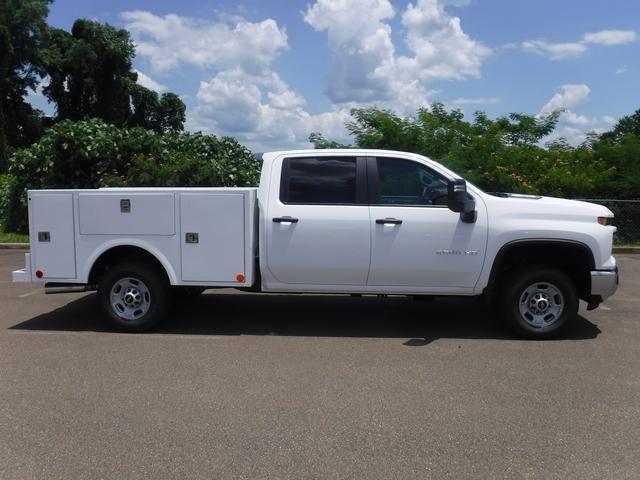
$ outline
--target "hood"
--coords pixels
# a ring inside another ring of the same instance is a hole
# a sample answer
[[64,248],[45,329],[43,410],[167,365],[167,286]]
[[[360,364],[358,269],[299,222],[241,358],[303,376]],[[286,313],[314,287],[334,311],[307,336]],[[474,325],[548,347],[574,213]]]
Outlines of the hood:
[[563,199],[561,198],[530,195],[514,194],[493,194],[491,201],[500,204],[505,210],[515,215],[528,214],[528,216],[545,217],[565,217],[568,219],[575,219],[578,217],[583,217],[596,218],[600,216],[612,217],[613,213],[607,208],[598,204],[583,201]]

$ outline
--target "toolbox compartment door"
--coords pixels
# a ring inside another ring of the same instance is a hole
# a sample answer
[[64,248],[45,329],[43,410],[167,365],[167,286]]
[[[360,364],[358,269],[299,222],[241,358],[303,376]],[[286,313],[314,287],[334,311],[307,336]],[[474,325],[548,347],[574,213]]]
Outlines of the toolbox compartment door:
[[32,219],[31,230],[32,259],[31,263],[33,272],[39,270],[43,272],[43,279],[74,279],[76,275],[74,228],[74,217],[73,194],[69,193],[30,193],[29,199]]
[[99,193],[79,193],[79,212],[80,234],[85,235],[161,235],[168,236],[175,235],[174,195],[170,193],[136,193],[126,191]]
[[237,275],[247,275],[245,260],[245,250],[247,241],[245,229],[245,201],[243,193],[181,193],[180,198],[182,278],[184,282],[238,282]]

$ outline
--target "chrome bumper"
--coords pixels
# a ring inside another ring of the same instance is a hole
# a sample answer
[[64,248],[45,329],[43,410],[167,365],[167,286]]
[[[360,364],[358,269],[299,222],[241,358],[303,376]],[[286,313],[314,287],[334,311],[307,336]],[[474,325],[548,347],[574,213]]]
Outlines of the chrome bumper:
[[618,287],[619,281],[618,269],[617,267],[613,270],[607,270],[591,271],[591,297],[597,301],[600,302],[604,301],[615,293]]

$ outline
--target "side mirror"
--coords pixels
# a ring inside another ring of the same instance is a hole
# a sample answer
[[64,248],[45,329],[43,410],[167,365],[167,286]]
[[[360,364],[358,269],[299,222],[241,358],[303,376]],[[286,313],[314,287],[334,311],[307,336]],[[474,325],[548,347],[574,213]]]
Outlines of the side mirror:
[[462,221],[466,223],[475,223],[477,216],[475,208],[475,200],[468,195],[466,182],[462,179],[450,180],[448,186],[448,208],[454,212],[459,213]]

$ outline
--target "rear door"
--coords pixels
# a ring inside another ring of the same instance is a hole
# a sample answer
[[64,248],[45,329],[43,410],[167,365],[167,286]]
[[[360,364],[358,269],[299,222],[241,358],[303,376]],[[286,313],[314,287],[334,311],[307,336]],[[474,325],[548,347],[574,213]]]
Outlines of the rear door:
[[316,157],[293,157],[275,160],[274,173],[282,173],[272,175],[266,225],[267,239],[267,264],[271,274],[279,282],[287,284],[333,285],[366,285],[370,258],[370,233],[369,210],[366,197],[366,159],[353,156],[318,156]]

